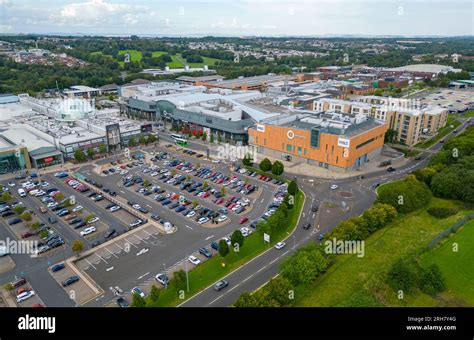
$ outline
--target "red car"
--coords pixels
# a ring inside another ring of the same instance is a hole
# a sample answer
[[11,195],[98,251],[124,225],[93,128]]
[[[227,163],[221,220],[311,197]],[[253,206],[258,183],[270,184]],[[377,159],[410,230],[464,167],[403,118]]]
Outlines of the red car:
[[218,200],[214,203],[218,205],[222,203],[223,203],[224,199],[222,198],[221,198],[217,199]]
[[239,219],[239,224],[243,224],[247,222],[248,221],[248,217],[243,217]]
[[202,197],[205,198],[209,197],[210,196],[209,192],[205,192]]
[[228,208],[229,209],[231,209],[237,205],[236,203],[233,203],[229,205]]
[[35,235],[35,233],[31,232],[25,232],[21,234],[21,238],[24,239],[28,238]]
[[235,199],[236,196],[232,196],[228,198],[227,201],[227,202],[231,202],[234,198]]

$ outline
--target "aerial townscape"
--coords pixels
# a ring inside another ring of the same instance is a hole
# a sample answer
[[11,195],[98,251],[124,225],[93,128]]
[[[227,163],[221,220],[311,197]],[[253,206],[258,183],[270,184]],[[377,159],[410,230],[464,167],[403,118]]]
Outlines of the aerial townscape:
[[[474,36],[461,34],[387,34],[345,35],[257,34],[241,23],[224,25],[222,36],[217,23],[212,34],[130,32],[111,34],[112,28],[97,31],[88,19],[83,26],[53,26],[45,30],[16,31],[14,21],[0,36],[0,307],[474,307]],[[85,20],[86,6],[103,10],[105,16],[123,9],[105,0],[83,2],[61,1],[63,20]],[[14,15],[15,4],[0,1],[7,17]],[[192,10],[177,9],[180,17],[192,16]],[[126,12],[132,13],[132,2],[122,1]],[[141,15],[124,14],[132,24]]]

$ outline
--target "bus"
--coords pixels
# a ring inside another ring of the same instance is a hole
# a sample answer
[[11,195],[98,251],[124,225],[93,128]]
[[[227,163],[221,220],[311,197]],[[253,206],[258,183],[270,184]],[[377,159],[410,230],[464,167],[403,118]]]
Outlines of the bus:
[[183,147],[186,147],[188,144],[186,139],[180,138],[175,138],[175,141],[176,145]]
[[171,138],[175,139],[175,140],[179,139],[186,140],[186,136],[179,134],[171,134]]

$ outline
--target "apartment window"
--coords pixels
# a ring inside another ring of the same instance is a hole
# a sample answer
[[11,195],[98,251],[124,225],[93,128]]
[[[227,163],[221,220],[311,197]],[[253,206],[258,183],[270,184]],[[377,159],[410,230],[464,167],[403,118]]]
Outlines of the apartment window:
[[304,156],[307,156],[307,150],[308,149],[304,148]]
[[302,148],[300,147],[298,147],[298,155],[302,155]]
[[373,138],[370,139],[356,146],[356,149],[358,149],[368,144],[372,143],[375,139]]
[[287,144],[286,149],[287,152],[291,152],[292,150],[292,145],[291,144]]
[[337,155],[336,160],[336,165],[338,163],[338,159],[339,157]]

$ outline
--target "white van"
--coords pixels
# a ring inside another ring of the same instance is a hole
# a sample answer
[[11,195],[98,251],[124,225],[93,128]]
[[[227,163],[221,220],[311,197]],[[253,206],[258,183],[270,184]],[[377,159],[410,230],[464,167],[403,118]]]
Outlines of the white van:
[[24,292],[20,294],[16,297],[17,304],[18,303],[19,303],[26,300],[35,295],[35,292],[32,290]]
[[18,188],[18,193],[20,196],[21,197],[25,197],[27,196],[25,190],[21,188],[19,190]]

